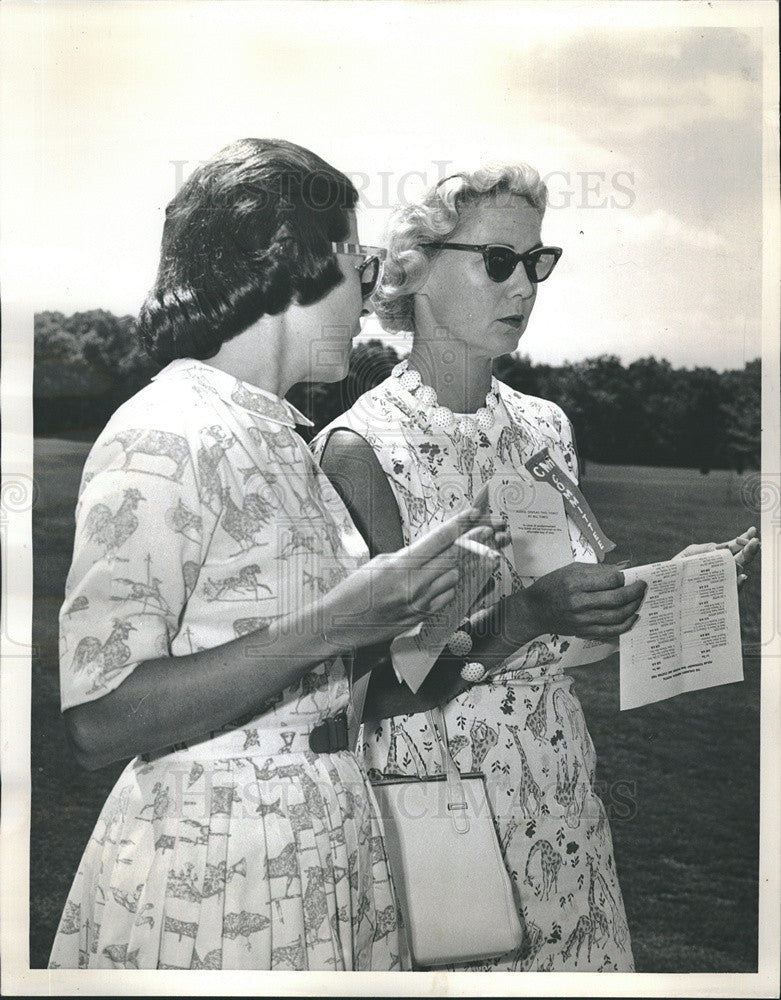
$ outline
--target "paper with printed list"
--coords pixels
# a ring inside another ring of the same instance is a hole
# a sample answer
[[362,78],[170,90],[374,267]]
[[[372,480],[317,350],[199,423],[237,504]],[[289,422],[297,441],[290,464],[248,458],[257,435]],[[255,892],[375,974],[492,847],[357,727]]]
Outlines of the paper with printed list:
[[725,548],[695,556],[623,570],[626,584],[642,579],[649,584],[635,626],[620,637],[620,709],[625,710],[656,702],[683,693],[743,680],[736,572],[732,554]]

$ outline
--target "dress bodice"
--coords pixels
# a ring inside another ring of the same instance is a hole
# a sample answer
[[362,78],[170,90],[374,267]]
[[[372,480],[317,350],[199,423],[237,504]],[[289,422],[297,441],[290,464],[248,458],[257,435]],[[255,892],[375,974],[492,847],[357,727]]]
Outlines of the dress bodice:
[[[117,411],[92,448],[82,477],[73,559],[60,618],[62,708],[100,697],[117,686],[144,660],[195,653],[255,631],[261,644],[265,628],[297,607],[317,599],[369,556],[342,502],[293,427],[306,419],[285,401],[199,361],[188,359],[171,364],[148,386]],[[340,657],[317,665],[297,683],[276,696],[252,725],[275,730],[287,724],[308,728],[347,705],[348,683]]]
[[[471,435],[461,432],[457,419],[449,430],[438,426],[430,419],[430,411],[420,406],[412,393],[404,389],[396,377],[390,376],[322,431],[313,442],[314,455],[319,456],[331,431],[344,427],[361,434],[371,446],[387,478],[398,505],[405,545],[426,533],[472,499],[485,483],[497,476],[533,481],[524,463],[545,446],[552,457],[573,479],[577,479],[577,462],[570,422],[555,403],[515,391],[499,381],[499,406],[493,410],[495,420],[490,429]],[[569,644],[567,639],[548,634],[537,637],[510,656],[496,676],[520,681],[537,679],[543,674],[556,672],[558,662]],[[487,601],[494,601],[531,582],[533,578],[519,575],[506,550],[496,572],[496,585]],[[567,526],[573,561],[596,562],[594,551],[576,523],[567,516]]]

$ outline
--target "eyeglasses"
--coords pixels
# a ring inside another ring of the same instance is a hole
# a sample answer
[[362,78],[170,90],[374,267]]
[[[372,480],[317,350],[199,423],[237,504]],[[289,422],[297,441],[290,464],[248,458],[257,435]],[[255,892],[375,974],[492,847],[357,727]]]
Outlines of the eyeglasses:
[[332,242],[331,247],[334,252],[352,256],[363,256],[363,261],[355,266],[359,273],[361,286],[361,292],[364,300],[369,298],[377,288],[382,277],[384,262],[388,252],[383,248],[350,243]]
[[558,247],[536,247],[524,253],[517,253],[511,246],[492,244],[475,245],[445,242],[447,243],[428,244],[437,248],[478,252],[482,254],[487,274],[491,280],[498,283],[506,281],[514,272],[518,263],[522,263],[529,281],[535,284],[546,280],[552,272],[563,251]]

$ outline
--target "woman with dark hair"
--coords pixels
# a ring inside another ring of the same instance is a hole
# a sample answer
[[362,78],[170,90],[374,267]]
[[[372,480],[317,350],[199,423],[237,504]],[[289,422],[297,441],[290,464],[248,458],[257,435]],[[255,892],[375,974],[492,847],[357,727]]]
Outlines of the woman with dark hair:
[[[490,970],[632,971],[633,957],[606,812],[595,790],[595,752],[567,666],[580,639],[610,640],[633,627],[646,585],[625,585],[619,568],[597,564],[597,540],[552,491],[561,525],[539,513],[537,567],[503,558],[495,571],[495,588],[452,635],[446,651],[415,696],[398,682],[388,663],[372,672],[364,715],[363,758],[370,774],[434,774],[442,768],[426,710],[441,704],[452,756],[461,771],[483,770],[500,840],[526,934],[520,949],[468,967]],[[547,448],[547,462],[576,483],[578,463],[570,421],[556,404],[515,391],[492,376],[492,360],[516,349],[531,316],[539,285],[551,275],[562,250],[542,245],[541,228],[548,193],[535,169],[523,164],[487,168],[446,178],[417,203],[400,208],[390,224],[387,267],[375,304],[385,329],[412,331],[412,351],[390,376],[323,431],[313,444],[323,469],[344,496],[356,524],[362,526],[373,553],[391,551],[428,532],[491,480],[524,509],[536,495],[528,462]],[[749,562],[758,546],[753,529],[729,543],[739,569]]]
[[167,208],[158,278],[139,316],[139,335],[164,370],[112,417],[87,458],[77,512],[74,553],[61,616],[61,699],[75,756],[89,769],[133,756],[103,808],[78,870],[53,947],[52,968],[388,969],[399,963],[396,904],[372,793],[349,747],[346,715],[353,648],[388,639],[452,599],[458,578],[456,538],[491,539],[493,530],[470,509],[421,543],[372,562],[344,507],[293,428],[306,420],[283,396],[298,381],[342,379],[365,301],[379,279],[382,251],[358,245],[354,210],[357,194],[349,180],[314,154],[289,142],[248,139],[232,144],[195,171]]

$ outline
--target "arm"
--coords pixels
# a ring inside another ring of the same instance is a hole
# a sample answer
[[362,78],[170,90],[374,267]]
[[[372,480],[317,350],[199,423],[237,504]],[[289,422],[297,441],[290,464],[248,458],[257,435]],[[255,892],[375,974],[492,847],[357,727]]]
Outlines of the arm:
[[216,647],[175,658],[166,656],[140,662],[119,686],[96,700],[85,702],[65,710],[64,717],[71,747],[79,764],[91,770],[119,760],[182,742],[198,739],[242,716],[257,714],[265,702],[296,681],[315,664],[344,651],[315,630],[317,616],[309,607],[276,622],[265,632],[254,632]]
[[[578,635],[585,638],[611,639],[632,627],[646,587],[642,580],[628,587],[623,585],[623,575],[613,567],[572,563],[537,580],[533,585],[498,601],[493,606],[471,616],[473,647],[470,656],[490,670],[495,670],[520,647],[541,634]],[[321,453],[321,466],[331,480],[366,539],[371,553],[391,550],[403,544],[401,523],[394,494],[372,448],[359,434],[345,429],[332,432]],[[424,711],[451,699],[470,686],[459,676],[462,661],[443,652],[416,695],[397,679],[391,663],[388,645],[361,649],[355,663],[357,676],[373,668],[366,701],[365,717],[380,718]]]
[[[331,433],[322,450],[319,463],[345,503],[356,525],[364,536],[372,556],[382,552],[393,552],[404,545],[401,522],[394,494],[371,446],[356,432],[342,428]],[[362,647],[356,657],[354,668],[356,677],[373,670],[367,694],[365,716],[375,718],[422,712],[451,699],[470,685],[459,676],[462,661],[443,652],[416,694],[405,684],[399,683],[391,663],[389,643]],[[537,632],[518,624],[513,628],[505,628],[502,616],[505,601],[500,601],[498,610],[492,609],[472,615],[473,655],[488,668],[497,667],[519,646],[533,638]],[[513,614],[514,621],[521,616]]]
[[[202,566],[208,544],[199,533],[166,532],[164,545],[159,536],[167,515],[192,497],[191,485],[133,473],[133,488],[123,470],[114,468],[92,477],[78,522],[67,605],[61,618],[66,652],[61,660],[64,717],[76,758],[88,768],[202,737],[244,715],[256,715],[267,700],[295,682],[315,664],[369,641],[387,640],[452,599],[458,579],[458,550],[452,543],[472,527],[480,512],[469,511],[402,552],[377,558],[361,566],[321,598],[274,621],[269,627],[205,650],[174,657],[168,653],[188,598],[181,569],[186,564]],[[146,575],[157,583],[157,600],[141,611],[124,612],[126,587]],[[120,524],[116,512],[123,498],[133,500],[134,513]],[[121,547],[121,561],[106,558],[107,544]],[[368,597],[372,623],[368,635],[365,619]]]
[[[268,699],[295,682],[316,663],[352,650],[368,641],[385,641],[452,601],[459,578],[458,563],[460,555],[453,543],[460,536],[474,537],[471,525],[479,518],[479,511],[466,511],[434,533],[393,555],[380,555],[357,569],[321,598],[278,619],[268,628],[186,656],[149,658],[130,666],[130,672],[115,689],[92,701],[78,703],[64,713],[75,756],[85,766],[93,770],[112,761],[202,737],[243,715],[258,713]],[[365,619],[367,613],[372,617],[368,634]],[[478,528],[478,532],[490,534],[490,529]]]

